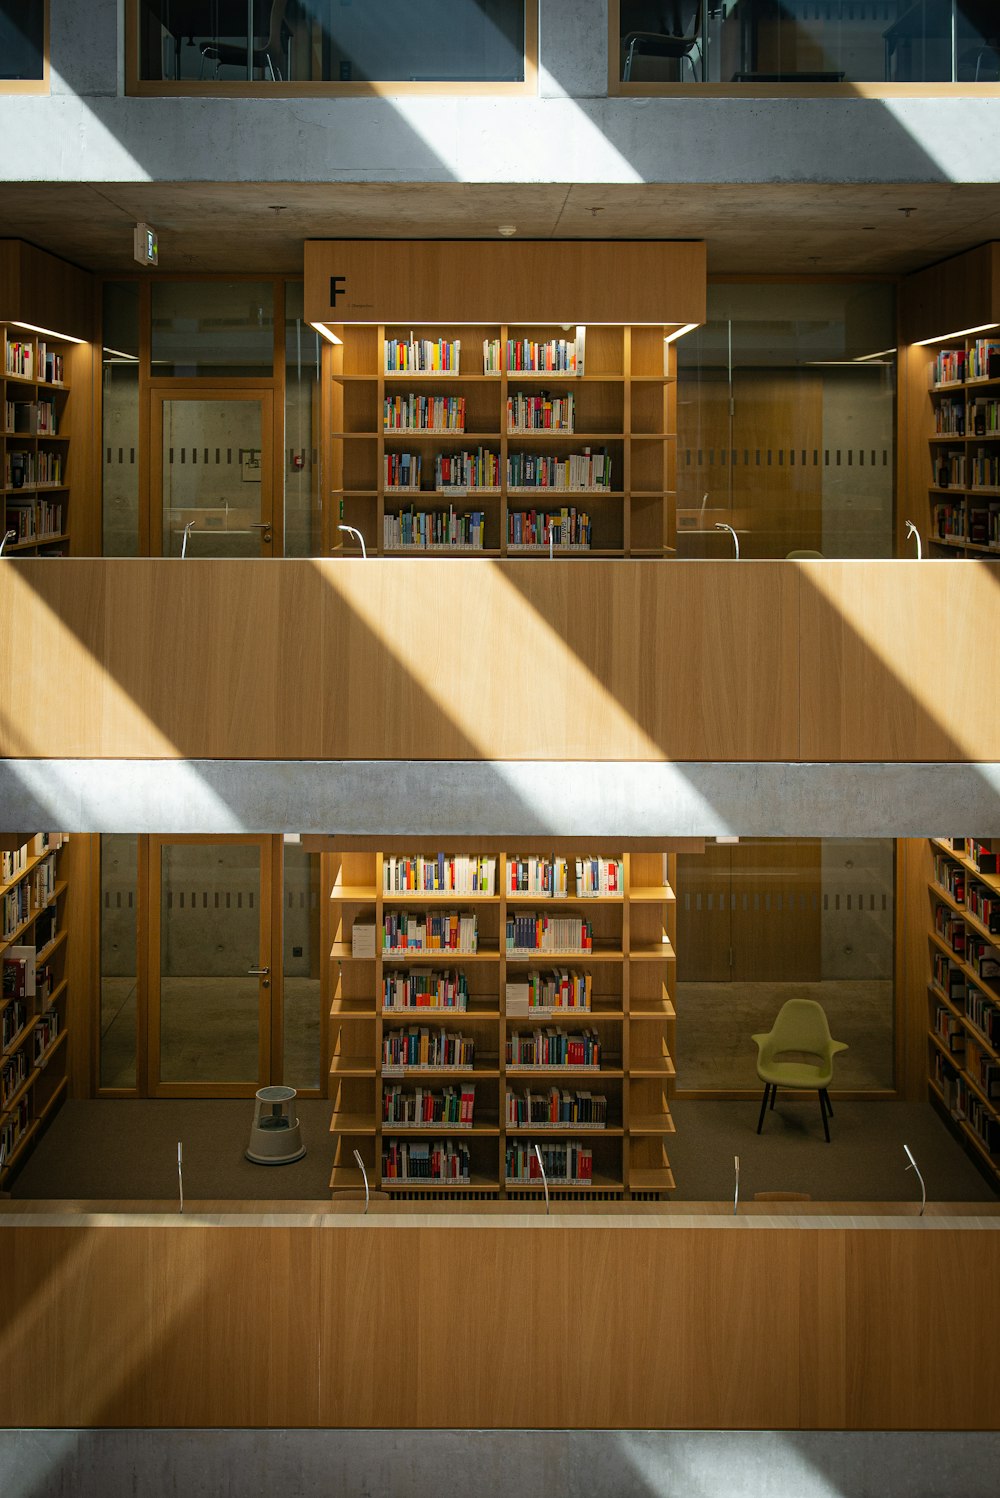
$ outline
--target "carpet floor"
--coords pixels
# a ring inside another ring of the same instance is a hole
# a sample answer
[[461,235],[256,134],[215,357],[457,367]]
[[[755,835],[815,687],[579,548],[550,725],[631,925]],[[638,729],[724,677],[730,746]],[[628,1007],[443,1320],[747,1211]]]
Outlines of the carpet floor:
[[[819,1109],[813,1102],[785,1102],[780,1097],[758,1137],[756,1102],[677,1101],[671,1104],[678,1131],[666,1141],[677,1184],[675,1201],[722,1201],[733,1197],[733,1156],[741,1157],[741,1191],[745,1200],[758,1191],[803,1191],[817,1201],[910,1201],[919,1199],[919,1185],[906,1167],[903,1144],[911,1146],[926,1180],[929,1201],[994,1201],[997,1195],[930,1105],[869,1101],[835,1103],[831,1145],[824,1142]],[[77,1200],[175,1200],[177,1195],[176,1145],[184,1142],[184,1193],[188,1200],[328,1201],[332,1150],[329,1101],[299,1099],[298,1108],[306,1154],[302,1161],[278,1167],[260,1167],[244,1159],[254,1104],[248,1100],[106,1100],[66,1102],[11,1187],[13,1198]]]

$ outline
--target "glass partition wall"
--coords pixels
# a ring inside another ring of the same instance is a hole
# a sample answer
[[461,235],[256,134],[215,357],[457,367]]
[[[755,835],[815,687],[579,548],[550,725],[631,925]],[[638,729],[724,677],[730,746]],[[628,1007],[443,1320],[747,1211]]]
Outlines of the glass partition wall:
[[699,84],[771,85],[888,84],[996,84],[1000,78],[1000,11],[992,0],[799,0],[612,0],[618,11],[618,80],[628,85]]
[[737,542],[743,558],[782,558],[799,554],[837,558],[881,558],[893,555],[896,384],[895,289],[891,283],[709,284],[707,323],[678,343],[677,555],[682,558],[732,556]]
[[780,1006],[789,998],[815,999],[824,1007],[833,1036],[850,1047],[836,1061],[836,1087],[853,1092],[888,1092],[894,1087],[895,845],[890,839],[740,839],[732,843],[707,843],[704,854],[678,854],[677,971],[677,1072],[681,1091],[701,1093],[759,1091],[753,1033],[769,1031]]
[[318,1096],[323,1090],[325,1030],[324,942],[329,939],[322,898],[321,854],[304,849],[296,836],[180,837],[110,834],[93,839],[99,867],[97,1074],[99,1091],[110,1096],[249,1096],[260,1085],[284,1083]]

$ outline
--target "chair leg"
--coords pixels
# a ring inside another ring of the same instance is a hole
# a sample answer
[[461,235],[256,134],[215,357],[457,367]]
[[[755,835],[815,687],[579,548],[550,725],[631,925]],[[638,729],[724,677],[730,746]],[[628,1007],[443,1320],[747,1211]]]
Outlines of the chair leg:
[[830,1134],[825,1102],[824,1100],[825,1096],[824,1090],[819,1090],[819,1098],[826,1142],[830,1143]]
[[824,1088],[824,1096],[828,1117],[832,1118],[834,1115],[834,1111],[830,1100],[828,1091]]
[[777,1084],[771,1084],[771,1088],[770,1109],[773,1111],[777,1093]]
[[764,1089],[758,1122],[757,1130],[758,1136],[762,1131],[763,1124],[768,1101],[769,1094],[771,1090],[770,1084],[765,1084]]

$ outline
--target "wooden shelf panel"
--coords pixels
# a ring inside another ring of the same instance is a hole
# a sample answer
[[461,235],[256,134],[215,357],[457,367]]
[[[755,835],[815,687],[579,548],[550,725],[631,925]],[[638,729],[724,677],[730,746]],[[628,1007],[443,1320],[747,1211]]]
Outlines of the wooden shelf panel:
[[630,903],[676,904],[676,894],[668,884],[661,886],[631,886],[627,892],[627,898]]
[[383,1191],[427,1191],[456,1193],[490,1190],[498,1191],[498,1179],[470,1173],[469,1181],[460,1182],[420,1179],[382,1178],[378,1188]]
[[531,1026],[549,1024],[558,1026],[571,1022],[583,1021],[588,1026],[596,1022],[623,1022],[626,1016],[624,1010],[609,1008],[593,1008],[591,1009],[565,1009],[557,1011],[533,1012],[517,1014],[506,1012],[504,1016],[509,1027],[516,1028],[522,1025]]
[[676,1127],[672,1116],[668,1113],[661,1114],[633,1114],[629,1116],[628,1133],[632,1136],[656,1136],[676,1133]]
[[[595,1173],[592,1178],[574,1182],[548,1181],[549,1194],[560,1194],[565,1192],[606,1191],[624,1191],[624,1186],[621,1180]],[[545,1187],[541,1180],[522,1181],[512,1178],[504,1178],[505,1190],[521,1192],[536,1192],[544,1196]]]
[[643,1007],[648,1001],[640,1000],[637,1005],[630,1005],[629,1017],[633,1019],[652,1020],[676,1020],[676,1011],[671,1001],[667,998],[657,1007]]
[[[499,904],[501,899],[500,895],[472,894],[461,894],[450,892],[391,892],[382,890],[381,897],[386,907],[398,904],[419,906],[426,905],[430,908],[438,906],[451,906],[494,905]],[[456,548],[436,548],[442,550],[452,550]]]
[[376,1071],[374,1053],[371,1057],[365,1056],[342,1056],[334,1057],[331,1063],[329,1075],[333,1078],[354,1076],[361,1077],[375,1077]]
[[509,1065],[505,1067],[505,1077],[540,1077],[583,1077],[607,1079],[622,1079],[625,1074],[621,1068],[605,1067],[565,1066],[529,1066],[521,1067]]
[[636,1077],[651,1078],[676,1077],[676,1071],[672,1060],[668,1057],[661,1058],[634,1058],[630,1063],[629,1071],[631,1076]]
[[415,1066],[392,1068],[383,1065],[380,1069],[380,1077],[394,1081],[409,1078],[417,1079],[424,1078],[434,1079],[489,1078],[498,1078],[500,1074],[498,1066],[481,1066],[475,1063],[471,1066],[448,1068],[450,1067]]
[[672,1171],[669,1167],[656,1167],[658,1168],[630,1169],[628,1175],[630,1191],[671,1190],[677,1189]]
[[458,1009],[453,1007],[439,1009],[418,1007],[406,1009],[380,1009],[379,1014],[384,1021],[402,1021],[406,1023],[415,1023],[428,1020],[435,1024],[453,1022],[459,1023],[477,1021],[496,1022],[502,1017],[498,1007],[483,1009],[476,1008]]
[[663,961],[672,963],[676,961],[676,955],[670,942],[666,940],[659,943],[630,944],[629,955],[630,960],[649,961]]
[[396,949],[389,951],[381,951],[379,955],[384,963],[397,964],[404,963],[429,963],[448,966],[466,965],[470,963],[498,963],[500,956],[499,950],[493,949],[481,949],[475,952],[461,952],[449,949],[435,949],[405,950]]
[[331,1119],[330,1130],[331,1134],[356,1135],[374,1135],[376,1131],[376,1120],[374,1114],[360,1113],[334,1112]]

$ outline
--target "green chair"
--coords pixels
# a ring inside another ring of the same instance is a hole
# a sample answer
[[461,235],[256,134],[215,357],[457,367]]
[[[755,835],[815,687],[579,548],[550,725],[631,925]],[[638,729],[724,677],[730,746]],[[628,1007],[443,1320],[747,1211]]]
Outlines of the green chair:
[[757,1071],[765,1085],[756,1133],[761,1133],[768,1104],[773,1109],[778,1087],[818,1091],[826,1142],[830,1142],[828,1118],[834,1115],[827,1090],[832,1080],[834,1055],[848,1048],[846,1044],[832,1039],[824,1010],[818,1002],[804,999],[790,999],[781,1007],[770,1032],[757,1034],[752,1037],[758,1048]]

